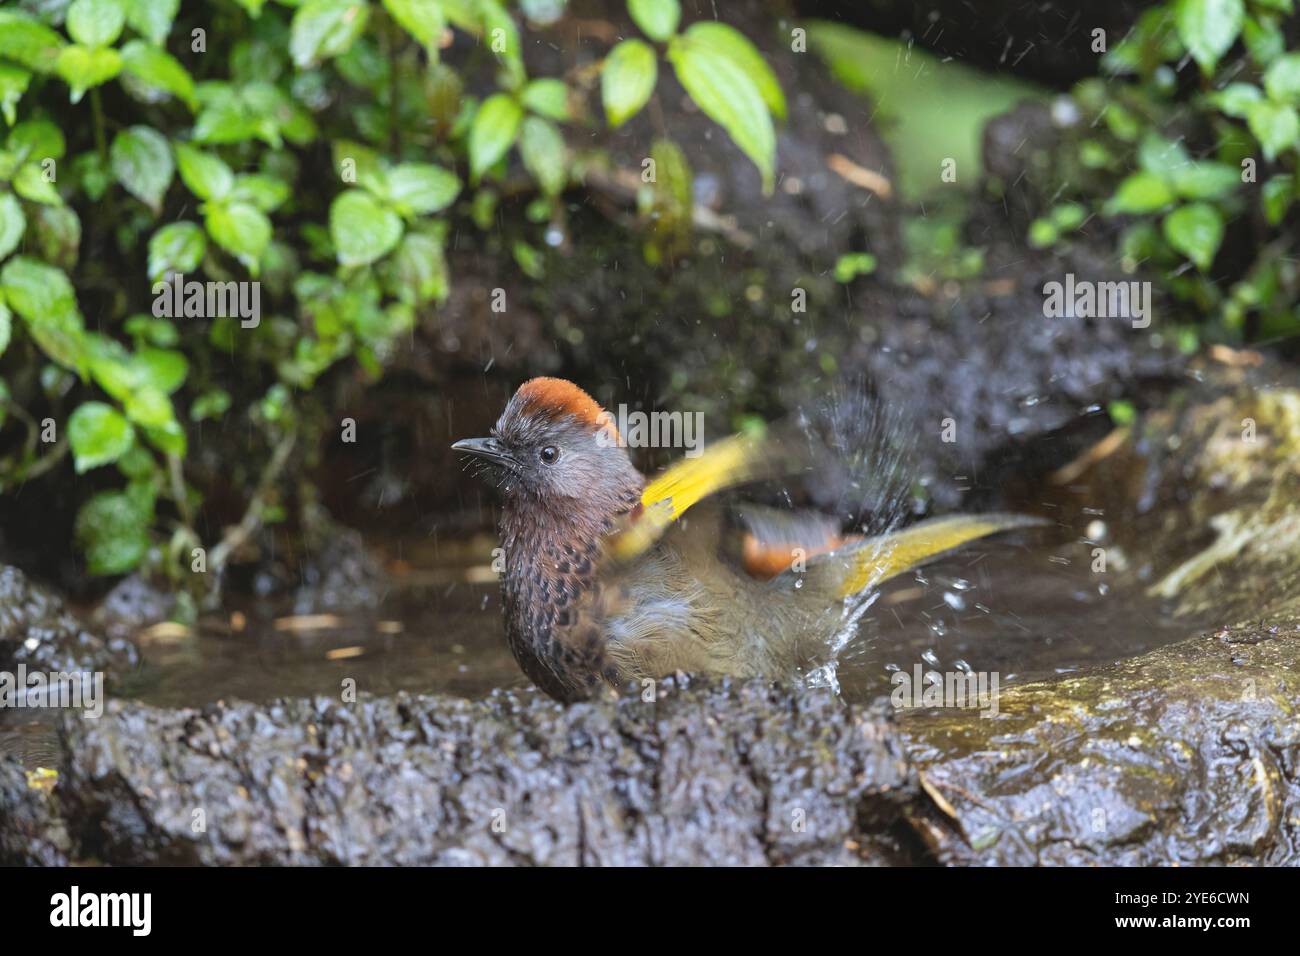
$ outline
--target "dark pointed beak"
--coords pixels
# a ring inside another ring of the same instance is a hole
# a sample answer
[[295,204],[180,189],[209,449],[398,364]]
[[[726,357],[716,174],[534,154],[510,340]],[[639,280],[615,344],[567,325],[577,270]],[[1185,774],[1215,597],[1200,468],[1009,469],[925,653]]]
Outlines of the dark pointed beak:
[[518,463],[516,459],[507,452],[498,439],[492,437],[463,439],[452,444],[451,448],[462,453],[485,459],[491,462],[509,467],[515,467]]

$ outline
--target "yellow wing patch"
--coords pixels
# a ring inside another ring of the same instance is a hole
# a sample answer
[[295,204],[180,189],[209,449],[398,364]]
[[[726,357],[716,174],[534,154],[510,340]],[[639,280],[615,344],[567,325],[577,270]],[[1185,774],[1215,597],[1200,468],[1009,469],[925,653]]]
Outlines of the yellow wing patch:
[[684,458],[671,466],[645,488],[641,500],[643,511],[613,536],[609,546],[610,552],[617,560],[627,560],[641,554],[655,543],[673,522],[698,502],[718,492],[758,477],[763,459],[764,435],[739,434],[711,445],[696,458]]

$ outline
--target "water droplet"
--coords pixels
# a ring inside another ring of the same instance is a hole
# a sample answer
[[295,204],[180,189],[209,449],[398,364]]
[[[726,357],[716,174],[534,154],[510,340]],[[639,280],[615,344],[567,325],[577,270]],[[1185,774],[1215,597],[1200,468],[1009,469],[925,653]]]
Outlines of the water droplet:
[[933,649],[928,649],[920,655],[922,660],[926,663],[934,667],[940,667],[940,661]]
[[957,659],[953,664],[954,668],[966,674],[970,674],[973,673],[973,669],[969,663],[963,659]]
[[945,591],[943,595],[944,602],[951,608],[958,611],[965,610],[965,603],[959,594],[949,591]]
[[899,665],[892,663],[888,663],[884,665],[885,671],[890,672],[898,672],[902,670]]

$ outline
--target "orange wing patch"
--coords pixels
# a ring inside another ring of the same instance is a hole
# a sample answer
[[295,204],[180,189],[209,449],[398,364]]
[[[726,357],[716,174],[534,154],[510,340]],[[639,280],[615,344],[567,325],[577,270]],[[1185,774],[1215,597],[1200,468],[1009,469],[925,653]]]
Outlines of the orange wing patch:
[[747,574],[759,580],[769,580],[790,569],[797,557],[807,559],[834,551],[844,546],[862,540],[860,535],[835,535],[817,543],[781,542],[763,541],[752,532],[745,532],[742,541],[741,564]]

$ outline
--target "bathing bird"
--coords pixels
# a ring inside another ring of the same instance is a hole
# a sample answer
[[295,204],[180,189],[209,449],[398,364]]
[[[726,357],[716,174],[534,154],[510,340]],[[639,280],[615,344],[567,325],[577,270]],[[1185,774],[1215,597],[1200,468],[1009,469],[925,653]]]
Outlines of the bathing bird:
[[838,522],[824,515],[725,503],[722,492],[788,470],[791,453],[774,430],[736,435],[705,447],[697,457],[685,457],[650,481],[635,468],[613,419],[584,389],[564,379],[541,377],[524,382],[513,395],[488,437],[458,440],[451,448],[470,457],[502,492],[500,532],[504,563],[501,584],[507,641],[523,672],[544,691],[563,702],[584,699],[603,686],[620,687],[678,672],[781,679],[815,658],[844,624],[846,606],[866,591],[941,554],[988,535],[1041,523],[1040,519],[1004,514],[936,518],[876,537],[842,534]]

